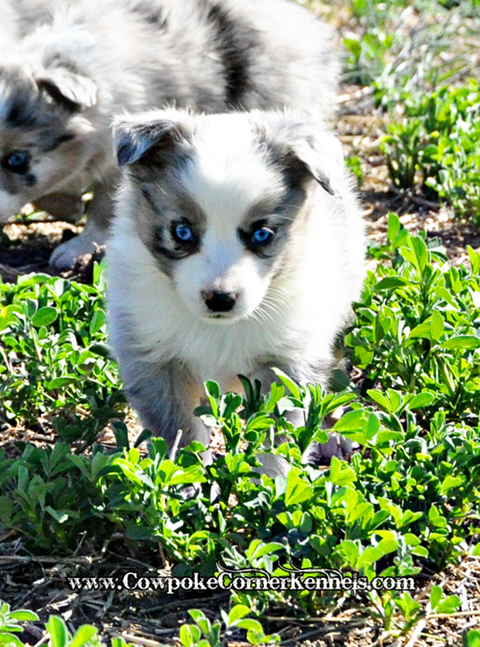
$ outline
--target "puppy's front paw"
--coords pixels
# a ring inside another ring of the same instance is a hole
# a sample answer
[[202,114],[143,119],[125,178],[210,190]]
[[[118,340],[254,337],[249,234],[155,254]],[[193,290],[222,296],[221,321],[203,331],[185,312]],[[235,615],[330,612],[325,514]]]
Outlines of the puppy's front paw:
[[49,261],[51,266],[58,271],[64,271],[72,268],[77,258],[85,254],[92,253],[96,250],[95,242],[98,246],[105,244],[107,232],[94,226],[86,227],[81,234],[62,244],[57,247],[52,254]]

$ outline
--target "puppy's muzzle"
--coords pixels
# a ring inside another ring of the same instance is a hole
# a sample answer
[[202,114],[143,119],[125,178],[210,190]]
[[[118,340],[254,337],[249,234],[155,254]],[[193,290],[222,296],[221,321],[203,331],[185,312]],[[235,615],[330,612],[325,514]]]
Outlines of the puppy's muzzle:
[[230,312],[234,307],[237,301],[238,293],[230,292],[223,292],[211,290],[204,290],[202,293],[202,297],[208,309],[213,313],[223,313]]

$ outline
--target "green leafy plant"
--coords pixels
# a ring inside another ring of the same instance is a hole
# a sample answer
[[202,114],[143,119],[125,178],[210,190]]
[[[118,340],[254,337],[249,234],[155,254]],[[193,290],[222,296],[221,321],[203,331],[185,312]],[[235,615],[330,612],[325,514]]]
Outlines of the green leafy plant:
[[480,109],[480,88],[475,80],[459,88],[443,87],[432,93],[403,94],[404,113],[399,118],[395,115],[381,146],[386,157],[391,179],[396,186],[403,188],[424,187],[439,199],[452,205],[460,216],[466,214],[476,219],[480,209],[480,151],[478,144],[480,133],[479,119]]
[[[183,624],[180,631],[180,638],[181,644],[185,647],[221,647],[225,644],[222,635],[221,628],[222,626],[220,621],[211,622],[202,611],[194,609],[188,612],[196,624]],[[247,633],[246,636],[249,644],[256,645],[269,645],[278,643],[281,638],[277,635],[265,635],[261,623],[257,620],[245,617],[251,613],[250,608],[240,604],[235,604],[227,615],[226,611],[221,610],[222,619],[227,635],[232,628],[244,629]]]
[[23,632],[22,622],[34,622],[39,620],[38,616],[31,611],[23,609],[12,611],[9,604],[0,601],[0,645],[7,647],[22,647],[23,644],[16,634]]
[[27,539],[27,545],[32,549],[67,550],[78,545],[78,536],[90,532],[93,536],[93,528],[98,541],[102,539],[102,528],[108,533],[108,521],[98,525],[102,503],[96,483],[100,473],[107,463],[107,457],[98,446],[90,456],[73,454],[67,445],[57,444],[52,448],[42,448],[27,444],[21,457],[17,459],[6,458],[4,449],[0,451],[0,531],[18,534]]
[[103,285],[102,273],[97,265],[94,285],[86,285],[38,274],[20,277],[16,285],[0,284],[0,395],[7,420],[36,427],[42,419],[48,418],[59,436],[69,441],[80,439],[89,445],[110,420],[121,418],[124,399],[119,392],[116,366],[110,359],[105,340],[105,316],[102,297]]
[[[70,633],[64,620],[58,616],[50,616],[45,626],[50,637],[49,646],[54,647],[102,647],[97,628],[91,625],[83,625],[77,629],[74,635]],[[0,602],[0,645],[7,647],[22,647],[23,643],[19,639],[16,634],[21,633],[24,629],[20,623],[27,622],[39,622],[38,614],[28,610],[11,611],[8,604]],[[111,640],[111,647],[134,647],[131,643],[126,643],[123,638],[118,637]]]

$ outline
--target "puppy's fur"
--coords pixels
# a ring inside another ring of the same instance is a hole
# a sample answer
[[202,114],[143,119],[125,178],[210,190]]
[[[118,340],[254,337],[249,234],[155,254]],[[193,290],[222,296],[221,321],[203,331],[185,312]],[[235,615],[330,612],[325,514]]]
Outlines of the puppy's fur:
[[65,7],[70,0],[0,0],[0,60],[7,54],[10,49],[16,46],[20,38],[31,32],[40,25],[52,20],[55,10],[62,6]]
[[185,444],[195,438],[208,446],[209,432],[191,412],[200,403],[205,379],[217,380],[225,391],[241,389],[237,374],[260,379],[266,390],[275,378],[269,367],[277,366],[299,381],[326,384],[332,364],[332,342],[351,314],[351,301],[359,296],[363,278],[364,230],[361,215],[345,172],[340,143],[317,124],[304,123],[287,114],[255,111],[249,114],[193,115],[172,109],[123,119],[115,125],[118,160],[125,170],[117,201],[116,217],[107,253],[110,338],[131,405],[139,412],[144,425],[171,445],[180,427]]
[[[73,217],[80,206],[81,190],[94,183],[94,199],[90,206],[90,220],[83,235],[56,250],[51,261],[59,267],[69,266],[78,254],[89,250],[93,241],[103,242],[111,210],[110,196],[117,179],[116,163],[112,151],[109,128],[112,115],[122,109],[134,111],[171,104],[198,109],[205,112],[289,106],[306,115],[322,115],[332,107],[338,64],[332,50],[329,30],[304,9],[284,0],[92,0],[48,0],[54,6],[53,19],[32,32],[0,59],[0,217],[6,218],[19,210],[24,203],[34,201],[44,208],[55,207],[50,197],[63,196],[61,208],[71,209]],[[21,0],[23,7],[29,4],[43,16],[41,0]]]

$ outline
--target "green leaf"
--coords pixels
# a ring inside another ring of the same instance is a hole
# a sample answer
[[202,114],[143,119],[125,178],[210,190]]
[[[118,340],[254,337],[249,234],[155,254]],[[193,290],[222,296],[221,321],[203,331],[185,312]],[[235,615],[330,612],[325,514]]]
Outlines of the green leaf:
[[419,603],[414,600],[408,592],[405,592],[399,597],[395,599],[395,603],[401,610],[406,619],[409,620],[414,617],[421,607]]
[[461,601],[459,597],[455,595],[451,595],[439,603],[436,609],[436,613],[441,613],[450,614],[455,612],[461,605]]
[[106,316],[104,310],[96,310],[90,322],[89,328],[89,332],[92,337],[94,335],[102,329],[106,322]]
[[180,627],[179,636],[181,642],[184,647],[197,647],[198,643],[201,638],[201,631],[197,626],[185,624]]
[[436,505],[432,503],[429,510],[428,514],[428,518],[432,525],[439,528],[444,528],[447,524],[446,519],[441,515],[439,510]]
[[419,409],[428,406],[433,403],[435,399],[435,395],[430,392],[421,392],[413,397],[408,403],[409,408],[413,410],[414,409]]
[[412,263],[420,274],[423,274],[425,268],[428,261],[428,251],[424,241],[417,236],[409,236],[407,240],[408,247],[404,246],[400,247],[400,251],[402,255],[408,262]]
[[472,335],[459,335],[442,342],[441,346],[446,349],[451,349],[455,350],[460,349],[476,349],[480,348],[480,339]]
[[21,622],[34,622],[39,621],[39,616],[35,613],[29,610],[20,609],[10,613],[9,616],[9,620],[13,620]]
[[237,624],[238,620],[242,619],[251,612],[250,608],[244,605],[236,604],[231,610],[228,615],[228,626],[232,626]]
[[31,320],[32,323],[35,327],[48,326],[54,322],[58,318],[58,313],[56,309],[50,306],[46,306],[39,309],[33,316]]
[[365,422],[366,418],[366,412],[361,409],[357,409],[359,410],[351,411],[346,413],[335,423],[334,428],[335,431],[342,432],[357,430],[363,430],[363,426]]
[[438,341],[443,333],[444,329],[444,321],[442,316],[438,310],[434,310],[432,314],[431,333],[431,340]]
[[96,627],[89,625],[81,625],[76,632],[69,645],[69,647],[81,647],[93,638],[98,632]]
[[434,341],[438,341],[443,333],[444,329],[444,322],[442,317],[439,312],[435,310],[432,315],[425,321],[412,329],[410,332],[409,338],[425,338]]
[[45,388],[49,390],[57,390],[61,389],[65,386],[75,384],[79,382],[78,378],[75,376],[70,376],[66,377],[59,377],[54,379],[50,381],[45,382]]
[[7,647],[24,647],[24,643],[16,636],[10,633],[0,631],[0,645],[4,645]]
[[288,507],[311,499],[313,495],[313,487],[305,480],[300,478],[294,470],[290,470],[287,477],[287,485],[285,497],[285,503]]
[[472,272],[476,275],[478,275],[480,271],[480,254],[473,249],[470,245],[467,245],[467,250],[472,269]]
[[50,635],[51,643],[52,647],[66,647],[69,635],[65,621],[61,617],[57,616],[51,616],[45,626]]
[[374,355],[373,350],[356,345],[353,350],[353,358],[354,364],[360,368],[365,368],[370,365],[373,359]]
[[461,486],[465,481],[465,476],[460,476],[454,477],[450,475],[444,479],[440,488],[441,493],[443,494],[449,490]]
[[301,394],[300,390],[298,386],[289,376],[279,369],[274,367],[272,370],[277,376],[280,380],[287,388],[295,399],[301,400]]
[[480,630],[472,629],[464,636],[463,645],[465,647],[480,647]]
[[51,506],[45,506],[45,511],[49,513],[58,523],[62,524],[68,521],[69,517],[69,516],[66,512],[62,511],[58,511],[54,510]]
[[379,405],[381,409],[388,413],[392,413],[392,409],[389,401],[384,394],[379,391],[370,389],[366,392],[372,400],[373,400]]
[[188,613],[200,628],[204,636],[208,636],[212,628],[211,622],[201,610],[195,609],[191,609]]
[[375,285],[375,289],[378,291],[393,289],[400,287],[404,287],[404,286],[409,284],[408,280],[402,277],[398,276],[394,276],[390,277],[386,277],[382,279]]
[[432,611],[436,610],[436,608],[441,599],[443,595],[443,592],[440,586],[434,585],[431,590],[429,599],[430,605]]
[[248,619],[243,619],[238,621],[235,625],[240,628],[257,632],[263,634],[263,629],[261,624],[257,620],[246,618]]
[[400,230],[401,226],[399,217],[395,214],[389,213],[388,217],[387,234],[388,241],[391,243],[394,241]]

